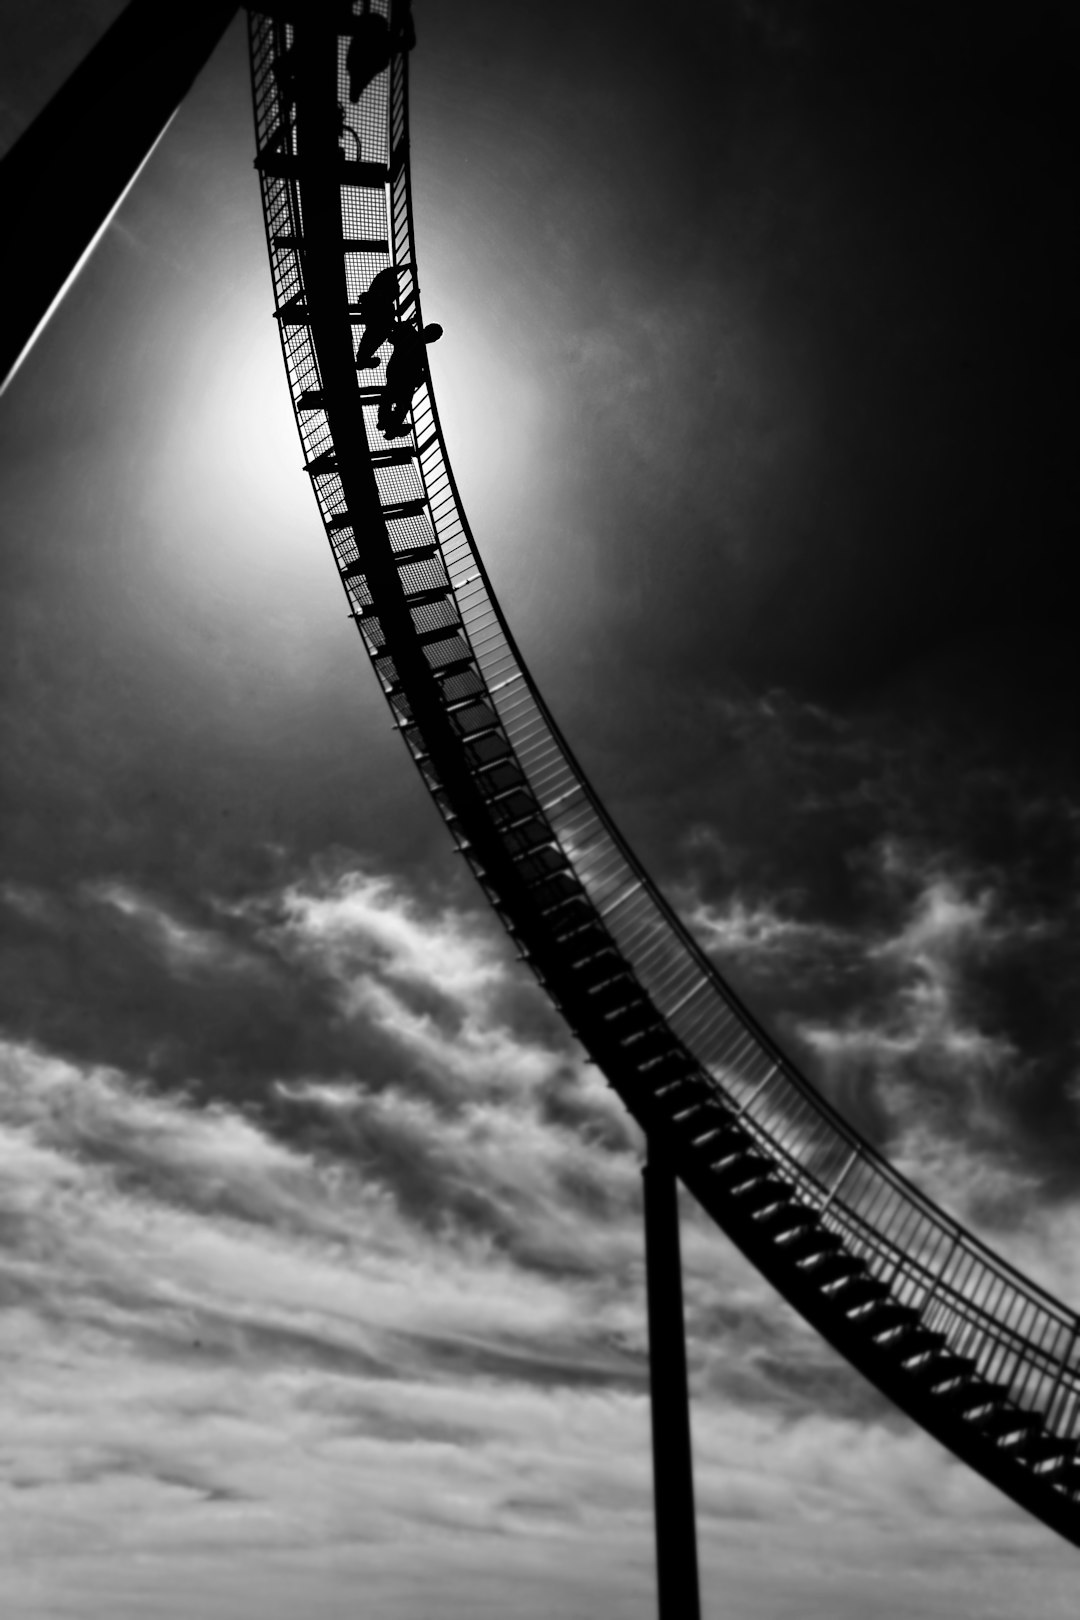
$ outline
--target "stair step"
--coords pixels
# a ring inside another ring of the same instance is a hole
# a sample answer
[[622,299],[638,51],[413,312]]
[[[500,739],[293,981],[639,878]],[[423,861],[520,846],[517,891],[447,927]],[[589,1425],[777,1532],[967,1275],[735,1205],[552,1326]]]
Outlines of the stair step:
[[657,1016],[653,1005],[646,997],[640,996],[621,1011],[610,1012],[605,1015],[605,1020],[612,1028],[613,1032],[621,1047],[626,1048],[633,1052],[634,1043],[645,1037],[655,1025]]
[[760,1179],[772,1170],[772,1162],[759,1152],[747,1150],[725,1161],[720,1165],[712,1164],[712,1174],[729,1189],[743,1185],[753,1180]]
[[921,1326],[915,1326],[900,1336],[889,1348],[895,1348],[898,1360],[905,1366],[910,1366],[943,1349],[947,1342],[944,1335]]
[[427,502],[425,497],[416,497],[408,500],[390,503],[382,507],[382,513],[384,520],[389,521],[419,515],[424,512]]
[[687,1092],[677,1100],[674,1117],[679,1122],[688,1124],[695,1130],[695,1141],[715,1127],[715,1121],[723,1116],[723,1107],[706,1087],[699,1084],[695,1090]]
[[[776,1236],[784,1254],[797,1261],[808,1260],[813,1257],[839,1252],[845,1252],[842,1241],[837,1234],[821,1229],[819,1217],[810,1209],[801,1210],[803,1217],[793,1229],[777,1231]],[[760,1225],[768,1227],[774,1219],[771,1214],[760,1217]],[[777,1217],[778,1226],[781,1220]]]
[[1080,1459],[1077,1455],[1075,1442],[1058,1442],[1061,1449],[1068,1447],[1068,1452],[1062,1455],[1045,1467],[1037,1469],[1038,1477],[1051,1483],[1060,1485],[1065,1489],[1072,1491],[1080,1489]]
[[442,665],[432,666],[431,673],[440,681],[447,680],[455,676],[469,672],[475,668],[475,659],[471,656],[453,659]]
[[866,1311],[871,1307],[880,1304],[889,1298],[889,1291],[886,1285],[869,1276],[863,1276],[844,1280],[827,1291],[830,1298],[849,1316]]
[[755,1213],[752,1217],[756,1226],[779,1245],[785,1255],[790,1253],[792,1244],[816,1230],[817,1215],[796,1201],[785,1204],[775,1205]]
[[738,1199],[740,1208],[747,1210],[759,1209],[781,1203],[789,1205],[793,1202],[794,1189],[789,1182],[773,1175],[767,1175],[748,1183],[732,1188],[732,1196]]
[[396,567],[402,567],[408,564],[430,559],[438,555],[439,551],[438,545],[434,543],[426,543],[408,547],[400,548],[392,552],[392,559]]
[[641,1000],[641,994],[636,982],[630,973],[624,968],[620,968],[618,972],[608,978],[602,986],[589,993],[591,1010],[604,1016],[623,1013]]
[[411,609],[438,603],[443,601],[452,594],[452,587],[448,582],[446,585],[427,588],[405,593],[405,601]]
[[681,1054],[669,1029],[665,1026],[660,1026],[646,1040],[640,1043],[633,1054],[635,1062],[639,1070],[651,1075],[657,1066],[681,1058]]
[[950,1351],[944,1351],[939,1355],[933,1355],[917,1368],[917,1376],[934,1391],[942,1392],[958,1381],[971,1379],[975,1370],[975,1363],[972,1358],[955,1354]]
[[704,1152],[707,1156],[709,1167],[713,1166],[713,1156],[709,1146],[715,1139],[718,1123],[724,1120],[724,1106],[713,1098],[694,1103],[687,1097],[677,1105],[673,1118],[690,1133],[692,1147],[699,1156]]
[[654,1089],[654,1094],[660,1096],[665,1089],[675,1084],[694,1079],[696,1075],[696,1068],[685,1054],[673,1048],[659,1054],[646,1055],[642,1061],[635,1060],[639,1071]]
[[865,1274],[866,1263],[841,1248],[823,1250],[819,1247],[804,1259],[799,1261],[800,1269],[807,1273],[820,1286],[838,1282],[843,1278]]
[[665,1106],[677,1109],[690,1102],[699,1101],[703,1095],[704,1083],[698,1075],[684,1073],[667,1080],[657,1087],[654,1095],[663,1100]]
[[372,465],[376,467],[381,467],[406,464],[415,458],[417,453],[415,447],[387,447],[371,453],[370,458]]
[[1016,1445],[1010,1448],[1012,1454],[1033,1465],[1043,1465],[1049,1462],[1052,1466],[1037,1468],[1042,1478],[1056,1471],[1054,1465],[1074,1465],[1076,1458],[1076,1445],[1044,1431],[1041,1427],[1019,1438]]
[[1035,1435],[1042,1429],[1041,1419],[1010,1404],[1002,1407],[991,1407],[974,1415],[972,1421],[981,1432],[1003,1441],[1014,1435],[1018,1436]]
[[965,1416],[971,1417],[980,1411],[1005,1404],[1009,1393],[1007,1386],[990,1382],[977,1376],[945,1392],[941,1399]]
[[575,966],[580,960],[606,953],[615,953],[615,947],[611,937],[601,925],[594,923],[587,923],[556,934],[557,943],[566,947],[568,960]]
[[[624,962],[616,953],[611,952],[583,960],[575,965],[574,969],[579,987],[591,993],[598,990],[620,976],[626,976],[627,970]],[[545,825],[536,814],[527,819],[526,825]],[[503,829],[504,836],[512,837],[517,825],[512,829]],[[550,842],[550,830],[546,836]]]
[[620,1045],[627,1053],[631,1060],[637,1063],[639,1052],[658,1030],[662,1030],[664,1026],[660,1023],[653,1004],[643,996],[640,1003],[641,1018],[635,1023],[622,1022],[615,1032]]
[[739,1154],[751,1151],[754,1139],[745,1129],[733,1123],[725,1122],[710,1134],[709,1143],[711,1162],[714,1166],[720,1166]]
[[872,1338],[876,1341],[884,1341],[888,1345],[895,1336],[905,1331],[912,1332],[919,1324],[921,1319],[916,1311],[895,1301],[886,1300],[866,1314],[861,1320],[865,1322]]
[[[438,547],[434,544],[426,544],[408,548],[393,553],[394,565],[400,567],[412,563],[431,559],[437,555]],[[347,580],[365,576],[370,566],[370,560],[361,556],[348,564],[342,572],[342,579]]]

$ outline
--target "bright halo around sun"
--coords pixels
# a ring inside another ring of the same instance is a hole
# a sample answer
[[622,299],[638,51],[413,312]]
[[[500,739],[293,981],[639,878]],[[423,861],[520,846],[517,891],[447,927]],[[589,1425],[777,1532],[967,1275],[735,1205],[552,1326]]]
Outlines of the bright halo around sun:
[[[170,313],[170,331],[163,352],[170,386],[161,398],[144,504],[153,509],[139,539],[135,570],[148,569],[188,624],[212,623],[240,642],[264,638],[268,623],[299,616],[313,628],[341,608],[338,577],[328,550],[298,436],[273,315],[269,272],[257,261],[232,278],[220,305]],[[473,289],[461,295],[437,275],[423,281],[425,321],[439,321],[445,335],[428,350],[435,396],[448,452],[470,525],[495,582],[522,605],[519,623],[529,619],[530,583],[543,560],[545,444],[551,438],[549,402],[517,335],[491,320],[489,308]]]
[[429,294],[425,301],[425,318],[438,320],[444,326],[444,335],[428,352],[437,406],[447,449],[471,523],[487,559],[495,565],[514,548],[531,487],[539,477],[546,411],[543,391],[521,359],[500,342],[499,333],[484,322],[480,301],[441,297],[436,302]]
[[173,555],[169,569],[190,589],[229,591],[240,605],[259,595],[259,580],[271,572],[288,571],[301,552],[316,547],[322,532],[299,441],[273,316],[272,295],[266,266],[255,263],[215,311],[200,310],[199,319],[186,328],[188,339],[177,351],[170,386],[173,403],[161,440],[157,479],[159,491],[185,513],[186,541]]

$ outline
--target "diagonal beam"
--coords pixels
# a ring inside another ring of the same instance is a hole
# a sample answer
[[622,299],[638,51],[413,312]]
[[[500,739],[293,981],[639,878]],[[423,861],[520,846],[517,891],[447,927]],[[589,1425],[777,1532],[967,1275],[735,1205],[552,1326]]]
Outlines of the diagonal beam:
[[0,215],[6,236],[4,317],[0,327],[0,391],[4,389],[103,231],[138,172],[238,9],[233,0],[184,0],[183,6],[167,6],[160,0],[133,0],[0,162]]

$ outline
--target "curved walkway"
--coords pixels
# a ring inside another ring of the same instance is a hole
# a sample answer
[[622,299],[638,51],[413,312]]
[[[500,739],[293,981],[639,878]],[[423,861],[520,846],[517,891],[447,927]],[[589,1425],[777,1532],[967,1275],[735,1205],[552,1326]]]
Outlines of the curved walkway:
[[682,1182],[781,1294],[878,1388],[957,1455],[1070,1541],[1080,1544],[1080,1319],[1005,1263],[909,1183],[837,1114],[774,1043],[719,975],[625,844],[562,738],[515,646],[473,540],[445,453],[435,401],[427,381],[414,396],[409,432],[387,441],[376,426],[385,368],[356,372],[352,355],[364,324],[357,303],[379,270],[397,267],[400,318],[422,324],[410,202],[406,52],[400,48],[354,104],[348,100],[347,40],[308,3],[297,25],[253,12],[250,25],[257,150],[278,323],[306,464],[348,603],[403,738],[454,838],[524,957],[641,1126],[667,1148]]

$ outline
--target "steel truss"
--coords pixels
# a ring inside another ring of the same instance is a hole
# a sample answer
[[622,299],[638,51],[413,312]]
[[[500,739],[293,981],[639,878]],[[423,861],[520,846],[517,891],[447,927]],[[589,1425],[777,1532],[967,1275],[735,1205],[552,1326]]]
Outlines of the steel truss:
[[[691,1193],[772,1284],[843,1356],[922,1427],[1046,1524],[1080,1545],[1080,1344],[1077,1315],[1011,1268],[895,1170],[815,1091],[723,980],[627,847],[558,730],[517,649],[476,548],[450,469],[430,384],[416,393],[408,436],[385,442],[375,426],[384,368],[358,375],[353,363],[360,296],[380,269],[398,268],[401,316],[421,321],[410,195],[406,51],[400,46],[354,107],[348,103],[344,34],[351,8],[308,4],[251,14],[250,37],[259,169],[279,329],[305,460],[347,601],[401,734],[457,845],[533,971],[640,1125],[658,1143]],[[339,105],[352,129],[342,136]]]

